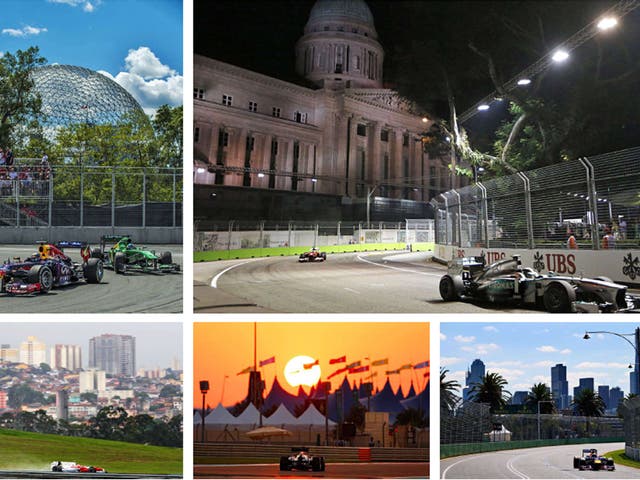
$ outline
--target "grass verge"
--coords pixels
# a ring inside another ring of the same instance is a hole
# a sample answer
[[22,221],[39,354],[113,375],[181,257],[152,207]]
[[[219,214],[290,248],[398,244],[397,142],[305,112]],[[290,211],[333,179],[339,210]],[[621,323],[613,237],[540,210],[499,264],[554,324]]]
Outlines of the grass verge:
[[162,447],[103,440],[34,433],[4,429],[0,429],[0,470],[49,470],[51,461],[74,461],[80,464],[100,466],[111,473],[183,474],[182,460],[183,453],[182,448]]
[[615,465],[622,465],[638,469],[640,469],[640,462],[634,460],[630,458],[625,455],[625,450],[618,450],[605,453],[604,456],[613,458]]

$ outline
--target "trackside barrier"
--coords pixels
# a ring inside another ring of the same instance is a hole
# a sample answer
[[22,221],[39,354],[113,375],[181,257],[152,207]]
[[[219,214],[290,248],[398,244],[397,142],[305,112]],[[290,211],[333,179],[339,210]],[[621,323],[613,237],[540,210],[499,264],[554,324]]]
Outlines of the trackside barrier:
[[[429,462],[429,448],[380,448],[336,447],[305,445],[313,455],[324,456],[327,462],[358,462],[362,461],[383,462],[387,461],[422,462]],[[271,445],[262,443],[248,444],[223,444],[201,443],[195,442],[194,447],[194,463],[208,463],[203,458],[213,459],[218,458],[247,458],[267,459],[277,463],[280,456],[291,455],[291,447],[286,445]],[[364,449],[369,451],[368,459],[363,459],[359,456]]]
[[[279,256],[296,256],[310,250],[312,246],[303,246],[299,247],[283,247],[244,249],[223,250],[199,252],[194,252],[194,262],[204,262],[222,260],[253,258]],[[399,251],[408,249],[406,243],[372,243],[370,244],[352,244],[321,247],[320,250],[329,254],[338,253],[350,253],[380,251]],[[410,245],[411,251],[424,251],[433,250],[433,243],[425,242]]]
[[364,462],[370,462],[372,457],[371,452],[371,448],[359,448],[358,451],[358,455],[359,461]]
[[518,441],[496,442],[469,443],[463,444],[440,444],[440,458],[445,458],[455,456],[504,450],[553,446],[558,445],[584,444],[587,443],[608,443],[623,442],[624,438],[605,438],[594,437],[590,438],[580,438],[549,440],[536,440]]

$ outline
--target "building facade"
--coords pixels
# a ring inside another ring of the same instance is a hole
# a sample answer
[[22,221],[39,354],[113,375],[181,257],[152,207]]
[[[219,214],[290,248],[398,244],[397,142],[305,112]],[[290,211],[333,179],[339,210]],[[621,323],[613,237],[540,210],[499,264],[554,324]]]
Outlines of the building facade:
[[447,160],[432,158],[423,150],[422,135],[433,122],[392,90],[382,87],[383,48],[378,41],[372,15],[364,0],[338,2],[331,0],[319,0],[312,9],[302,37],[295,47],[297,72],[306,79],[306,86],[291,83],[198,55],[194,59],[194,184],[209,185],[340,196],[346,202],[377,196],[396,199],[424,202],[451,186]]
[[471,390],[474,385],[482,382],[482,379],[485,375],[486,371],[485,364],[479,359],[475,359],[467,371],[465,375],[465,387],[463,390],[463,400],[465,401],[469,400]]
[[19,350],[16,348],[12,348],[10,344],[0,344],[0,362],[4,362],[15,363],[19,362],[20,357],[19,354]]
[[50,351],[50,366],[54,369],[58,370],[63,369],[71,371],[81,370],[82,366],[81,347],[78,345],[68,345],[56,344]]
[[89,368],[103,370],[108,374],[116,376],[134,377],[136,370],[136,360],[135,337],[127,335],[121,335],[105,334],[100,336],[91,338],[89,342]]
[[42,363],[47,363],[46,349],[46,345],[34,336],[28,336],[26,341],[21,343],[19,350],[19,361],[28,365],[38,366]]
[[106,375],[105,371],[92,369],[85,371],[79,373],[79,393],[91,392],[94,393],[102,392],[106,391]]
[[555,364],[557,365],[551,368],[551,387],[552,397],[555,402],[556,408],[560,410],[568,408],[570,403],[569,398],[569,393],[567,377],[567,369],[565,365],[561,364]]

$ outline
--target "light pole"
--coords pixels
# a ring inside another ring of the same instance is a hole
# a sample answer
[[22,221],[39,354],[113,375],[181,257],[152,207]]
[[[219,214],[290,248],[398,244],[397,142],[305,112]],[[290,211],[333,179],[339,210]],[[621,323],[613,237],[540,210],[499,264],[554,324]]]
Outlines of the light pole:
[[377,184],[372,187],[370,187],[367,194],[366,205],[366,213],[367,229],[371,228],[370,227],[370,209],[371,197],[375,191],[375,190],[381,185]]
[[[635,367],[633,373],[633,380],[630,385],[631,391],[630,393],[640,394],[640,377],[638,369],[640,362],[640,327],[637,327],[633,333],[623,334],[607,331],[586,331],[583,339],[587,340],[591,338],[589,334],[611,334],[623,339],[633,347],[635,352]],[[634,342],[628,339],[629,336],[634,336]]]
[[200,388],[202,395],[202,407],[201,416],[202,420],[201,435],[201,442],[204,443],[205,439],[205,401],[206,395],[209,390],[209,383],[206,379],[199,382]]
[[541,423],[540,414],[541,416],[540,408],[540,404],[543,403],[550,403],[552,404],[556,403],[552,400],[541,400],[537,402],[537,439],[540,440],[541,438]]

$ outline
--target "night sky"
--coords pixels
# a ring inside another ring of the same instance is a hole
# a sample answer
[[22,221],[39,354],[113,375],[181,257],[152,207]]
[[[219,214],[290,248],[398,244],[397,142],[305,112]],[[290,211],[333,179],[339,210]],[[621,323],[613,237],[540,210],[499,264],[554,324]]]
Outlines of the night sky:
[[[436,88],[434,56],[429,49],[435,45],[440,48],[447,68],[451,68],[458,114],[467,109],[494,90],[488,76],[486,62],[468,48],[469,41],[491,52],[505,81],[523,70],[556,45],[569,38],[617,2],[607,1],[575,1],[495,2],[367,0],[368,5],[374,17],[378,38],[385,50],[384,77],[385,86],[404,93],[413,92],[414,97],[425,110],[443,118],[448,116],[446,96]],[[295,43],[300,38],[315,0],[194,0],[194,48],[197,53],[284,80],[301,83],[294,71]],[[596,75],[596,68],[603,68],[606,74],[612,55],[619,55],[623,68],[640,64],[638,49],[633,47],[640,25],[640,8],[622,19],[621,28],[604,38],[593,38],[574,51],[571,61],[559,71],[546,73],[541,94],[561,99],[577,78]],[[603,119],[612,122],[625,115],[634,119],[633,108],[621,115],[630,94],[636,88],[626,85],[626,92],[621,92],[619,99],[601,99],[598,110],[612,103],[611,111],[603,113]],[[491,129],[502,120],[502,114],[497,111],[487,115],[482,125]],[[638,144],[633,134],[601,148],[615,148],[626,143]],[[629,128],[629,118],[620,120],[618,130]],[[414,85],[403,90],[408,78],[413,75]],[[480,125],[473,119],[466,127],[474,129]],[[606,93],[614,98],[618,90],[613,88]],[[637,129],[637,119],[631,127]],[[540,29],[538,19],[545,25]],[[515,25],[511,31],[506,24]]]

